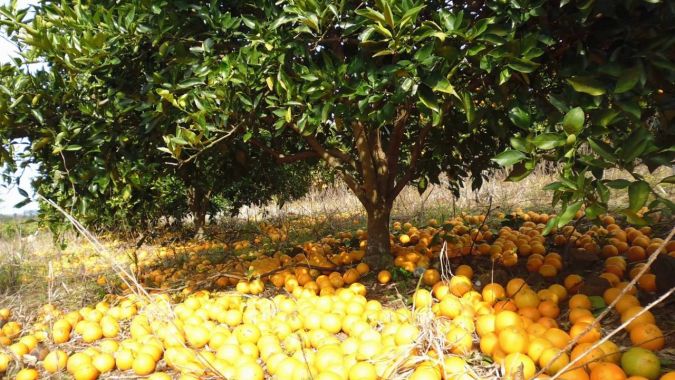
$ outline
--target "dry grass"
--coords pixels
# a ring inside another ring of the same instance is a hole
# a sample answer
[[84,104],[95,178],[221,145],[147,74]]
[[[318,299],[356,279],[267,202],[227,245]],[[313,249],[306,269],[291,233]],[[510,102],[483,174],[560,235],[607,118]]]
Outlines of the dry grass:
[[[465,180],[457,198],[449,189],[449,180],[442,177],[440,185],[430,185],[424,193],[420,194],[414,186],[408,186],[402,191],[393,207],[392,218],[423,222],[432,217],[440,218],[450,216],[460,212],[485,212],[489,199],[492,199],[494,207],[504,212],[509,212],[516,208],[531,209],[539,211],[555,212],[551,206],[552,192],[543,189],[546,184],[556,181],[557,173],[555,169],[548,166],[538,166],[532,174],[520,182],[506,182],[507,170],[496,170],[480,189],[472,190],[470,180]],[[365,222],[365,214],[359,201],[347,187],[340,182],[323,188],[314,188],[303,198],[287,203],[280,208],[273,202],[262,207],[254,206],[242,208],[236,219],[255,222],[267,219],[286,219],[301,216],[325,216],[328,222],[340,225],[345,216],[355,216]],[[663,167],[650,174],[644,166],[636,170],[663,196],[671,199],[675,197],[675,185],[659,185],[660,180],[673,174],[673,170],[667,167]],[[615,210],[627,204],[628,199],[627,190],[612,190],[610,208]],[[607,170],[603,177],[607,179],[631,179],[629,173],[616,170]]]

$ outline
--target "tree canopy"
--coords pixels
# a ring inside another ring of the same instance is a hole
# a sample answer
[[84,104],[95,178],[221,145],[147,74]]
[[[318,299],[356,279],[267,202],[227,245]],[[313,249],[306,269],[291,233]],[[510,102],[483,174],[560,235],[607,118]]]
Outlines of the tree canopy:
[[[200,155],[199,160],[177,163],[160,150],[166,134],[175,134],[174,142],[193,138],[187,130],[183,132],[180,126],[188,114],[172,106],[163,107],[152,87],[155,79],[145,76],[161,67],[171,67],[161,54],[150,56],[148,50],[140,49],[134,36],[121,34],[111,23],[111,29],[90,36],[103,16],[104,4],[95,12],[81,13],[82,6],[44,4],[36,10],[32,25],[39,27],[42,39],[32,39],[22,24],[12,23],[26,17],[27,11],[9,7],[2,8],[6,30],[23,50],[16,64],[2,66],[0,105],[0,134],[3,142],[0,151],[8,173],[16,169],[17,151],[12,151],[17,141],[28,141],[30,149],[20,164],[39,163],[39,175],[34,184],[37,191],[65,207],[90,225],[108,228],[144,228],[161,217],[182,218],[191,212],[199,228],[207,213],[236,211],[242,204],[263,203],[276,196],[281,202],[302,195],[309,185],[310,162],[282,168],[270,157],[252,149],[241,141],[223,144]],[[56,227],[62,217],[47,206],[42,211],[43,217]],[[46,68],[34,72],[24,66],[36,60],[44,62]],[[213,117],[205,114],[201,118]]]
[[[0,134],[5,139],[28,136],[35,145],[47,137],[52,149],[50,161],[58,165],[60,153],[81,155],[108,145],[113,152],[128,145],[158,168],[171,156],[181,165],[196,165],[204,159],[229,160],[216,152],[238,143],[260,155],[261,166],[320,159],[337,172],[362,203],[368,215],[368,257],[390,250],[388,225],[393,202],[404,187],[413,182],[421,191],[446,173],[454,190],[469,176],[478,187],[489,169],[499,165],[512,167],[509,180],[519,180],[531,173],[538,161],[555,161],[562,168],[560,180],[548,186],[564,209],[548,226],[564,225],[585,203],[587,216],[592,219],[606,211],[611,188],[629,187],[630,203],[623,211],[635,224],[644,222],[636,213],[651,197],[653,206],[674,207],[671,201],[663,198],[633,169],[642,162],[651,169],[673,163],[675,5],[657,0],[598,0],[584,1],[514,0],[455,2],[410,0],[396,1],[304,0],[272,1],[127,1],[42,2],[32,19],[15,7],[2,7],[0,22],[25,51],[18,66],[42,58],[51,69],[30,76],[15,68],[3,68]],[[632,174],[634,181],[606,181],[602,171],[616,166]],[[96,152],[106,164],[129,165],[129,161]],[[145,169],[150,162],[131,160]],[[101,176],[120,171],[103,168]],[[154,150],[159,139],[163,156]],[[85,177],[80,183],[95,183]]]

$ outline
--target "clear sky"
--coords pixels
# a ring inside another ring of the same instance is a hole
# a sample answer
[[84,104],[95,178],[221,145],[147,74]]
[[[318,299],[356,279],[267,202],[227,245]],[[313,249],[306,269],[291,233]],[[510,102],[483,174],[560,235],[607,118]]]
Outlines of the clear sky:
[[[32,203],[20,209],[13,208],[14,205],[23,200],[23,197],[18,192],[15,186],[8,188],[0,184],[0,214],[21,214],[27,212],[32,211],[37,209],[37,203]],[[4,38],[4,33],[0,32],[0,63],[7,63],[12,56],[16,54],[16,49],[9,41]],[[30,167],[25,170],[21,179],[20,187],[28,191],[32,195],[32,190],[30,186],[31,179],[35,174],[35,167]],[[21,7],[36,3],[36,0],[19,0],[18,2]],[[9,3],[9,0],[0,0],[0,4],[5,5]]]

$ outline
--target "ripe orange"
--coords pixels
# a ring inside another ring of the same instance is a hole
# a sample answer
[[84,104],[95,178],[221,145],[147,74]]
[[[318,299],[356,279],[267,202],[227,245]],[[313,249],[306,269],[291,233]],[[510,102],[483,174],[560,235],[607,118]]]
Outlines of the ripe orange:
[[626,375],[622,369],[617,365],[612,363],[605,362],[597,364],[591,371],[590,376],[590,380],[626,380]]
[[154,372],[156,364],[154,358],[148,354],[142,353],[137,355],[133,361],[132,366],[133,371],[138,375],[142,376],[146,376]]
[[68,357],[67,353],[61,350],[56,350],[51,352],[47,355],[43,361],[43,366],[48,373],[55,373],[60,371],[66,368]]
[[104,373],[112,371],[115,367],[115,358],[111,354],[105,353],[100,353],[93,357],[92,362],[93,367],[100,372]]
[[186,326],[185,331],[186,338],[191,347],[197,348],[201,348],[205,346],[209,342],[210,338],[210,332],[206,327],[202,325],[196,326]]
[[560,329],[556,328],[549,328],[543,335],[543,337],[553,344],[557,348],[561,349],[565,348],[571,339],[571,337],[564,331]]
[[520,316],[530,321],[535,321],[542,317],[538,309],[533,307],[527,307],[519,308],[518,313]]
[[569,305],[570,309],[575,308],[584,308],[590,310],[592,309],[592,304],[590,300],[587,295],[581,294],[575,294],[575,295],[571,297],[569,301]]
[[558,378],[562,380],[589,380],[589,376],[587,372],[582,368],[577,368],[575,369],[569,370],[560,375]]
[[564,286],[569,293],[577,293],[580,287],[583,283],[583,279],[584,278],[579,275],[575,274],[570,274],[565,278],[563,282]]
[[385,270],[381,271],[377,275],[377,281],[381,284],[385,284],[391,281],[391,274],[389,271]]
[[536,308],[540,302],[539,298],[535,292],[529,289],[525,290],[522,290],[515,295],[514,300],[516,306],[520,309],[530,307]]
[[411,324],[406,323],[399,326],[395,334],[395,343],[400,346],[403,345],[408,345],[414,342],[418,339],[419,335],[419,329],[415,326]]
[[[551,347],[544,350],[541,354],[538,362],[542,368],[548,368],[546,371],[547,374],[552,375],[556,373],[569,363],[570,359],[566,352],[562,352],[559,348]],[[555,357],[559,355],[561,356],[554,360]]]
[[584,318],[585,319],[590,317],[591,319],[594,318],[592,313],[590,310],[583,308],[573,308],[569,310],[569,314],[568,318],[571,323],[573,324],[578,323],[580,319]]
[[441,371],[438,366],[432,364],[427,362],[424,362],[417,367],[409,378],[411,380],[441,380]]
[[455,269],[455,274],[464,276],[470,279],[472,278],[474,273],[470,265],[462,264]]
[[557,284],[553,284],[547,288],[558,296],[558,300],[561,301],[567,298],[567,294],[568,294],[566,289],[563,285]]
[[16,374],[15,380],[34,380],[38,379],[39,374],[36,369],[29,368],[25,368],[21,370]]
[[120,350],[115,353],[116,365],[117,368],[122,371],[128,370],[132,368],[134,357],[131,351],[124,349]]
[[475,323],[475,328],[478,335],[482,337],[482,336],[496,331],[496,316],[493,314],[485,314],[477,317]]
[[447,295],[439,304],[439,311],[440,315],[453,319],[460,315],[462,311],[462,305],[460,301],[456,296],[452,295]]
[[505,353],[509,354],[518,352],[523,353],[527,352],[527,350],[529,343],[529,336],[526,330],[521,327],[515,327],[511,326],[499,331],[498,338],[499,336],[499,346]]
[[469,278],[465,276],[459,275],[455,275],[450,279],[449,286],[451,293],[459,297],[470,291],[473,287],[471,282]]
[[621,322],[624,323],[638,314],[642,313],[626,326],[626,330],[630,332],[634,328],[642,324],[656,324],[655,318],[650,311],[644,311],[644,308],[640,306],[632,306],[621,314]]
[[89,355],[79,352],[81,353],[76,353],[72,355],[68,358],[66,368],[68,372],[73,373],[75,369],[86,365],[91,365],[91,358]]
[[377,375],[375,367],[371,364],[367,362],[359,362],[351,367],[349,371],[349,380],[377,380]]
[[493,332],[489,332],[482,335],[479,343],[480,351],[488,355],[492,355],[494,353],[495,349],[499,348],[499,339],[497,335]]
[[558,317],[560,313],[560,309],[556,303],[549,300],[542,301],[538,306],[538,309],[542,316],[554,319]]
[[526,355],[518,352],[507,355],[504,359],[504,371],[506,379],[517,379],[522,369],[522,379],[531,379],[534,375],[536,370],[534,361]]
[[436,284],[436,283],[440,281],[440,274],[438,270],[434,269],[428,269],[424,271],[422,278],[423,283],[428,286],[432,286]]
[[509,327],[515,327],[524,328],[523,320],[521,318],[518,314],[512,311],[508,310],[502,310],[497,313],[495,319],[495,331],[499,332]]
[[509,297],[513,297],[518,292],[522,290],[522,289],[529,288],[524,279],[520,278],[512,278],[507,284],[506,289],[506,293]]
[[[624,294],[617,302],[615,305],[615,309],[621,314],[625,313],[629,309],[636,306],[640,306],[639,300],[633,295],[628,294]],[[619,291],[621,290],[617,288]]]
[[652,351],[638,347],[631,348],[622,355],[621,362],[621,366],[627,375],[632,376],[642,376],[651,380],[655,380],[659,376],[661,367],[659,359]]
[[93,365],[89,364],[76,368],[72,374],[75,380],[94,380],[99,377],[100,373]]
[[626,253],[626,256],[629,262],[634,262],[641,261],[646,259],[646,253],[644,248],[640,246],[631,246]]
[[249,360],[242,363],[238,363],[236,367],[234,379],[237,380],[263,380],[264,376],[263,370],[258,363]]
[[578,340],[579,343],[593,343],[597,341],[601,338],[601,332],[597,326],[592,327],[588,332],[584,332],[592,325],[590,323],[580,322],[573,325],[570,329],[570,336],[573,340],[579,336],[581,337]]
[[500,284],[496,283],[490,283],[485,286],[482,291],[482,296],[484,301],[490,304],[494,304],[498,300],[504,298],[506,295],[505,289]]
[[655,275],[650,273],[645,273],[638,281],[638,285],[643,291],[648,292],[654,292],[657,290],[656,287],[656,277]]
[[662,332],[655,324],[649,323],[636,325],[630,332],[630,339],[634,346],[656,351],[661,350],[665,344],[664,336]]
[[431,293],[425,289],[417,289],[413,295],[413,299],[415,303],[415,307],[418,309],[423,309],[431,306],[433,301]]
[[542,337],[536,337],[530,340],[529,346],[528,348],[527,355],[531,358],[536,362],[540,359],[543,352],[547,349],[554,346],[546,339]]
[[472,350],[473,346],[472,333],[460,327],[451,327],[447,332],[445,336],[446,340],[451,346],[451,353],[458,355],[464,355],[468,353]]
[[576,358],[581,357],[581,359],[577,362],[579,366],[582,366],[590,370],[606,358],[605,353],[600,347],[596,348],[589,352],[585,354],[584,353],[594,344],[590,343],[580,343],[575,346],[572,351],[570,355],[571,360],[575,360]]

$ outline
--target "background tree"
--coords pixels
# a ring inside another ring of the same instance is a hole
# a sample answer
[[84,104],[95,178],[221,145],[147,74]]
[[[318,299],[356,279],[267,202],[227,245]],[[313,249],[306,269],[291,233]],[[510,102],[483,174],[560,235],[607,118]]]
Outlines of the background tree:
[[[157,71],[162,67],[167,80],[175,80],[169,63],[176,57],[164,55],[164,47],[150,48],[136,32],[122,33],[112,21],[112,14],[125,14],[125,20],[135,22],[133,7],[96,3],[91,9],[86,5],[55,5],[45,2],[36,11],[35,18],[30,21],[39,31],[24,23],[27,11],[9,7],[0,8],[4,28],[24,52],[16,66],[2,66],[0,105],[0,128],[2,161],[10,172],[16,169],[16,152],[11,152],[12,142],[28,141],[31,146],[23,164],[39,163],[39,175],[34,185],[41,194],[56,201],[92,226],[129,229],[147,228],[162,217],[182,218],[191,212],[198,230],[204,224],[207,213],[230,212],[244,204],[263,203],[276,196],[282,200],[301,195],[308,189],[310,164],[306,163],[292,167],[281,167],[241,142],[222,144],[179,166],[160,147],[165,145],[164,135],[173,133],[172,142],[179,146],[195,143],[197,136],[180,125],[190,122],[206,123],[216,129],[222,125],[218,114],[191,114],[172,106],[162,107],[162,98],[154,91],[155,81],[167,84]],[[208,15],[177,11],[175,17],[194,17],[186,22],[186,28]],[[43,61],[47,68],[30,73],[23,65],[34,60]],[[61,221],[59,214],[45,207],[41,212],[46,221]],[[213,201],[213,196],[229,199],[230,209],[224,210]],[[104,19],[110,22],[110,29],[99,28],[98,23]],[[243,189],[257,182],[266,183],[254,190]]]

